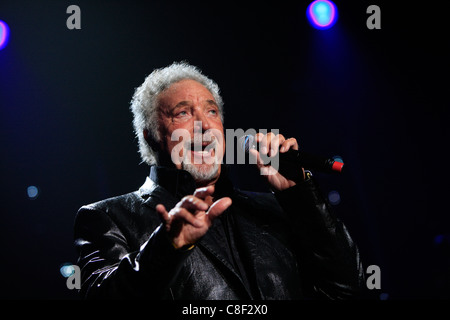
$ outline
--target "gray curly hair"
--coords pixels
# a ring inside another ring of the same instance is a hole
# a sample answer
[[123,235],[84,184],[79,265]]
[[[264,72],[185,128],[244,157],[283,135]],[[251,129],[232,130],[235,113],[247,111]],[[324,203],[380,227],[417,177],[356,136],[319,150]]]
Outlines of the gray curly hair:
[[218,85],[212,80],[205,76],[200,69],[185,62],[175,62],[164,68],[156,69],[149,75],[146,78],[142,85],[135,89],[130,108],[133,114],[133,125],[135,134],[138,139],[139,150],[142,161],[150,165],[156,165],[158,160],[156,152],[148,142],[144,138],[143,131],[146,130],[150,133],[155,142],[159,143],[161,139],[158,128],[158,95],[175,83],[185,79],[195,80],[207,88],[212,94],[219,109],[220,116],[223,123],[223,102]]

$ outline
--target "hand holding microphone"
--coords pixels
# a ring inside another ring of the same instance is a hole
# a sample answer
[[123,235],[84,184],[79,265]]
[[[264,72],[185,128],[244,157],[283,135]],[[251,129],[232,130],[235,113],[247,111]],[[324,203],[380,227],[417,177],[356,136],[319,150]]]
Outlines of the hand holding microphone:
[[[335,160],[324,158],[307,153],[298,150],[298,144],[296,138],[291,138],[287,139],[281,134],[276,135],[270,132],[266,135],[259,133],[254,136],[246,135],[240,139],[239,146],[246,152],[256,159],[256,165],[260,170],[262,175],[266,176],[270,184],[277,190],[283,190],[292,186],[298,182],[304,180],[304,169],[329,173],[335,172],[340,173],[342,171],[344,164]],[[261,154],[273,157],[277,155],[278,152],[279,164],[277,170],[271,166],[265,165],[261,158]]]

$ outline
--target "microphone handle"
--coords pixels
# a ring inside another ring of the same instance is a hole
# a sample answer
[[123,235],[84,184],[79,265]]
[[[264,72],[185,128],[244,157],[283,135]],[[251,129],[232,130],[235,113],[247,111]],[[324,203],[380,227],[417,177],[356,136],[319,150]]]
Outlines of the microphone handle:
[[334,160],[321,157],[314,155],[301,151],[291,149],[284,153],[279,153],[279,171],[282,175],[295,181],[301,181],[303,178],[303,173],[302,168],[327,173],[342,172],[343,167],[343,163]]

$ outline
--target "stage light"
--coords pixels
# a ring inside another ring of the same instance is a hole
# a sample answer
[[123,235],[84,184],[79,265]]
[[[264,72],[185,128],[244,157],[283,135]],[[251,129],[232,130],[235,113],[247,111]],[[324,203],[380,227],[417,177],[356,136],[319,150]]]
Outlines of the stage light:
[[0,20],[0,50],[1,50],[6,47],[9,37],[9,28],[7,24],[3,21]]
[[434,237],[433,241],[436,246],[446,245],[450,244],[450,234],[439,234]]
[[61,275],[66,278],[70,277],[71,275],[75,273],[75,270],[72,264],[66,263],[65,264],[61,266],[60,271]]
[[33,200],[37,198],[39,194],[39,189],[35,186],[29,186],[27,189],[27,194],[30,200]]
[[381,293],[379,296],[380,300],[388,300],[389,298],[389,294],[387,293]]
[[441,235],[436,235],[434,239],[434,242],[436,245],[440,245],[444,240],[444,236],[440,234]]
[[337,20],[337,8],[333,2],[329,1],[322,1],[316,0],[309,5],[307,9],[307,17],[312,26],[317,29],[326,29],[330,28],[334,25]]
[[340,194],[336,191],[330,191],[328,195],[328,199],[330,204],[334,205],[338,205],[341,201],[341,199]]

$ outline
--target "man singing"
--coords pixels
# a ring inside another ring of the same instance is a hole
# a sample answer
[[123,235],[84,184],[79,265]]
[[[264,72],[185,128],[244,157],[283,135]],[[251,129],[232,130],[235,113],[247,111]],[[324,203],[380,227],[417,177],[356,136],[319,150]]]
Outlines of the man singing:
[[362,267],[357,249],[345,227],[333,214],[311,175],[303,173],[303,179],[292,181],[261,161],[261,155],[274,156],[292,149],[299,150],[296,139],[270,133],[255,135],[260,148],[250,152],[258,160],[256,166],[261,170],[273,170],[264,176],[273,193],[244,192],[235,188],[227,176],[226,166],[221,164],[225,149],[223,122],[223,102],[216,83],[201,73],[199,69],[186,63],[174,63],[167,67],[153,71],[136,90],[131,104],[141,157],[150,166],[150,174],[138,191],[84,206],[78,212],[75,223],[75,243],[79,256],[78,264],[82,271],[81,295],[87,298],[209,299],[309,299],[313,298],[346,299],[358,297],[364,284]]

